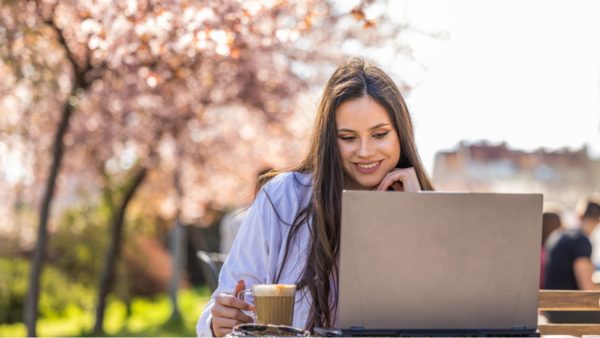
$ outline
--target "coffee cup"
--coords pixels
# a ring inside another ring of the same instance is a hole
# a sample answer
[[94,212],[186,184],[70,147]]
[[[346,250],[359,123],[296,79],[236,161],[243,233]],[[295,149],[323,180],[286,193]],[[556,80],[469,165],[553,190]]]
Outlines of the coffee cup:
[[295,299],[296,289],[296,285],[290,284],[257,284],[248,289],[239,291],[238,298],[244,300],[247,294],[253,297],[255,319],[257,323],[267,325],[279,325],[292,326],[293,322]]

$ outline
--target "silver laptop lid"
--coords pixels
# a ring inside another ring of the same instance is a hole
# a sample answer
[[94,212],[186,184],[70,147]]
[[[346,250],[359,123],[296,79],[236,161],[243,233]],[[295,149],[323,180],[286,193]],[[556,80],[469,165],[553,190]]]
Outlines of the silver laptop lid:
[[507,329],[517,328],[536,329],[537,319],[543,196],[538,194],[438,193],[434,192],[406,193],[355,191],[344,191],[342,205],[338,329],[361,327],[367,329]]

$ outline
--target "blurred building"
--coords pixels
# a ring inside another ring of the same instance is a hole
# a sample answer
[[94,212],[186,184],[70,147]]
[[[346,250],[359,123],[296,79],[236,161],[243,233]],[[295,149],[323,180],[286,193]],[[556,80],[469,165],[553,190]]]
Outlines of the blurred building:
[[568,208],[574,207],[581,196],[594,191],[600,191],[600,161],[591,159],[588,155],[587,147],[574,151],[563,149],[556,151],[547,151],[542,149],[532,152],[527,152],[509,148],[506,143],[498,144],[492,144],[485,142],[470,144],[461,142],[456,150],[450,151],[438,152],[435,159],[433,177],[434,182],[439,190],[450,191],[536,193],[544,193],[544,201],[551,201]]

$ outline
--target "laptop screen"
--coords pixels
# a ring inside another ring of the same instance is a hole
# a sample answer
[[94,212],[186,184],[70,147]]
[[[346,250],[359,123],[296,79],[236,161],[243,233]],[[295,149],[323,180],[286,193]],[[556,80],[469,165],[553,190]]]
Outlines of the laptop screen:
[[342,210],[338,328],[399,329],[536,329],[537,317],[542,214],[542,194],[410,193],[344,191]]

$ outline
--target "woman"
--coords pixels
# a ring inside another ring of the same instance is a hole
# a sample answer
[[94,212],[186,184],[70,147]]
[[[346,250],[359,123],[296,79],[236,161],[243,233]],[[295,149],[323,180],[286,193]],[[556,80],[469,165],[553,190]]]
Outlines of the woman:
[[316,327],[335,327],[337,311],[336,307],[340,233],[341,198],[343,190],[414,191],[434,189],[420,161],[414,142],[413,128],[408,111],[398,88],[384,72],[360,58],[351,58],[339,66],[327,83],[318,111],[310,147],[306,158],[290,172],[274,172],[261,176],[257,185],[256,199],[246,215],[231,251],[220,274],[219,286],[200,317],[197,328],[198,335],[226,335],[236,325],[253,321],[244,311],[252,311],[252,305],[235,298],[239,291],[254,284],[297,284],[298,288],[293,325],[311,330]]

